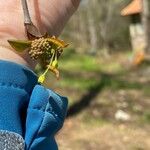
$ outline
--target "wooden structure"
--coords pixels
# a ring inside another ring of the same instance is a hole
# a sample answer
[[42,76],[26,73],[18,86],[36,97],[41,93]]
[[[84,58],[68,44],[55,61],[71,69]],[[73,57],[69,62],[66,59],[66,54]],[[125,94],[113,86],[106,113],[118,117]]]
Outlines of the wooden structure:
[[145,39],[144,28],[142,24],[142,5],[143,0],[132,0],[130,4],[129,4],[121,11],[121,15],[124,16],[129,16],[131,19],[131,23],[129,29],[130,30],[131,42],[133,50],[137,52],[138,51],[142,51],[140,50],[144,51],[146,43],[145,44]]
[[136,66],[142,63],[145,58],[145,54],[144,51],[146,47],[146,37],[142,20],[143,4],[143,0],[133,0],[121,11],[121,15],[124,16],[129,16],[131,20],[131,23],[129,28],[130,32],[131,42],[133,50],[133,55],[134,53],[132,60],[132,65]]

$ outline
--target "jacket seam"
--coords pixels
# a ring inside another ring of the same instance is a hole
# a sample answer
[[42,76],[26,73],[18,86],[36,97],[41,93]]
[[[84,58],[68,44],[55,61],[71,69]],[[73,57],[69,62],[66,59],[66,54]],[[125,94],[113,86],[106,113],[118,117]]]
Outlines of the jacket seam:
[[16,84],[9,82],[8,83],[0,82],[0,86],[3,87],[13,88],[23,90],[27,92],[27,90],[23,87],[17,84]]
[[[39,132],[39,128],[40,129],[42,124],[44,120],[45,115],[45,111],[40,124],[39,127],[34,135],[30,144],[28,148],[29,149],[32,147],[33,143]],[[36,110],[38,109],[33,109]],[[29,108],[28,107],[28,109],[29,109]],[[31,108],[30,107],[30,109],[31,109]]]

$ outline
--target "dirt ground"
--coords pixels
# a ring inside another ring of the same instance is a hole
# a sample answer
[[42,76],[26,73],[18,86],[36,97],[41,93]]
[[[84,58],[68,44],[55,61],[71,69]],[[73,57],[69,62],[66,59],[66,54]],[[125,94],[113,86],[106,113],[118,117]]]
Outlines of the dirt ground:
[[[62,61],[63,66],[61,66],[62,70],[61,72],[62,76],[62,80],[58,82],[53,82],[50,75],[47,85],[51,87],[54,90],[62,95],[66,95],[69,99],[69,103],[68,116],[66,120],[63,128],[56,137],[59,146],[59,150],[150,150],[150,80],[150,67],[149,62],[138,67],[128,69],[126,63],[124,64],[125,55],[123,54],[115,56],[104,62],[98,58],[99,59],[95,59],[91,57],[81,56],[77,54],[72,54],[74,55],[66,58],[68,59]],[[130,119],[122,121],[115,118],[116,113],[121,110],[130,117],[128,118]],[[80,62],[79,63],[79,58],[84,61]]]
[[150,134],[148,127],[141,127],[125,124],[119,123],[121,124],[106,124],[94,126],[83,124],[76,118],[72,119],[67,120],[63,129],[59,134],[57,137],[57,140],[59,144],[59,149],[62,150],[113,150],[149,150],[150,148],[150,137],[149,132]]
[[[86,107],[79,113],[73,116],[71,116],[67,119],[63,128],[57,136],[57,141],[59,145],[59,150],[150,150],[150,126],[149,122],[150,90],[149,92],[150,79],[149,75],[150,71],[150,67],[145,67],[140,69],[132,71],[122,76],[115,78],[111,79],[116,83],[110,84],[100,91],[97,94],[88,105],[88,107]],[[120,109],[123,110],[131,116],[130,121],[119,121],[115,120],[115,112]],[[74,95],[77,95],[78,91],[75,92]]]

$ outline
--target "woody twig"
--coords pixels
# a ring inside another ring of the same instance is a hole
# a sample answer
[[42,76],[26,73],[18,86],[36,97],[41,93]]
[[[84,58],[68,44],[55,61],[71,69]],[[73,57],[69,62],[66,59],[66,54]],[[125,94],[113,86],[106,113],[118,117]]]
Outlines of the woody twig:
[[23,11],[24,15],[24,22],[25,28],[27,35],[28,39],[34,39],[42,37],[42,35],[35,25],[33,23],[31,19],[31,18],[28,7],[27,0],[21,0],[22,4]]

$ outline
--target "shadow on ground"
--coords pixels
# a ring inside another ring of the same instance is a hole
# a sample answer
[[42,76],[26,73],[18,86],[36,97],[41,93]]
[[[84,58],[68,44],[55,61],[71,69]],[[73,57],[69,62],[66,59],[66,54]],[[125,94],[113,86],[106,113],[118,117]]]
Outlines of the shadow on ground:
[[79,113],[85,109],[90,105],[92,101],[94,101],[96,96],[106,87],[111,87],[111,89],[140,89],[144,86],[147,86],[148,88],[148,84],[146,85],[145,83],[144,85],[140,83],[136,82],[131,82],[124,79],[124,80],[119,78],[123,75],[114,75],[110,74],[100,73],[100,78],[98,83],[97,81],[97,84],[93,86],[88,89],[86,94],[85,94],[75,103],[71,106],[70,107],[68,111],[67,117],[70,117],[75,115]]

